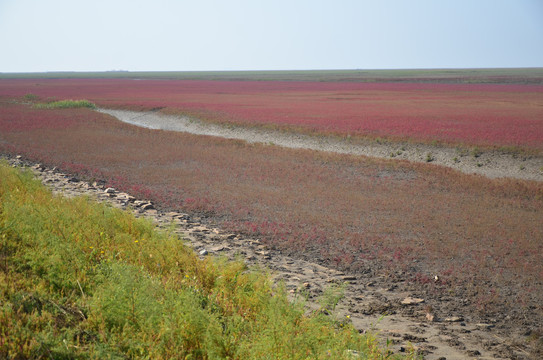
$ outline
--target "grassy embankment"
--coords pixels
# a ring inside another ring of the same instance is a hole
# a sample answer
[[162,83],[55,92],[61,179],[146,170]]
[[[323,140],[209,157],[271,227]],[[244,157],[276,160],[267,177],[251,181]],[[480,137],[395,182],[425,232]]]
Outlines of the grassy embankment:
[[[0,163],[0,358],[178,358],[203,359],[212,358],[253,359],[349,358],[358,353],[364,358],[382,358],[387,356],[372,336],[359,334],[348,324],[318,313],[305,317],[302,301],[290,304],[283,289],[273,287],[263,272],[248,270],[243,263],[209,258],[200,261],[175,235],[154,231],[151,223],[115,209],[83,198],[70,199],[54,196],[27,172],[21,172]],[[323,307],[335,306],[324,298]]]

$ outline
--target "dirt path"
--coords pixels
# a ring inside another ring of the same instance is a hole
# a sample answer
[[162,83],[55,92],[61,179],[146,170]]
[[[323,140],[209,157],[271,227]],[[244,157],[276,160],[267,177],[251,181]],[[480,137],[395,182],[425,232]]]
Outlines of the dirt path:
[[197,218],[181,212],[159,212],[149,201],[141,200],[96,183],[90,184],[72,175],[62,173],[55,169],[48,169],[36,164],[26,163],[21,158],[9,159],[12,166],[30,166],[40,180],[54,192],[67,196],[85,195],[119,208],[133,211],[135,215],[150,218],[160,227],[175,231],[202,257],[219,255],[243,260],[250,266],[259,266],[270,270],[275,280],[284,282],[292,297],[303,296],[308,298],[308,311],[319,309],[317,300],[324,290],[335,284],[345,286],[344,297],[332,313],[339,321],[351,322],[360,331],[376,330],[384,345],[388,341],[393,352],[400,353],[414,347],[427,359],[464,359],[468,358],[483,359],[530,359],[522,334],[511,333],[511,329],[492,323],[476,323],[469,314],[451,313],[445,302],[442,308],[429,309],[425,300],[407,286],[388,280],[383,276],[368,274],[347,274],[317,263],[289,257],[267,248],[256,239],[224,231],[203,219]]
[[120,110],[100,109],[98,111],[111,115],[126,123],[153,129],[186,132],[199,135],[205,135],[242,140],[253,143],[263,143],[292,148],[300,148],[381,158],[405,160],[446,166],[467,173],[474,173],[493,178],[505,177],[529,180],[543,181],[543,156],[535,156],[531,157],[500,153],[496,151],[464,151],[454,148],[428,145],[404,143],[379,143],[374,141],[354,144],[346,140],[323,136],[317,137],[271,130],[240,127],[230,127],[202,122],[185,117],[165,115],[155,112],[136,112]]

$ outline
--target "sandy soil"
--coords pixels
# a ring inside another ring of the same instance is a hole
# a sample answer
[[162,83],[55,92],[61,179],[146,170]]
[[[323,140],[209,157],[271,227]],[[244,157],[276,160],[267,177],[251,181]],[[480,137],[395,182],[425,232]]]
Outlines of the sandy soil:
[[346,139],[320,136],[319,137],[257,128],[223,126],[216,124],[207,123],[185,117],[166,115],[156,112],[136,112],[120,110],[100,109],[98,111],[111,115],[124,122],[148,128],[155,129],[186,132],[199,135],[205,135],[242,140],[253,143],[263,143],[292,148],[302,148],[323,151],[426,163],[449,167],[465,173],[472,173],[494,178],[505,177],[539,181],[543,181],[543,156],[521,156],[517,154],[507,154],[496,151],[485,151],[477,153],[450,147],[407,143],[379,143],[375,141],[358,142],[354,143]]

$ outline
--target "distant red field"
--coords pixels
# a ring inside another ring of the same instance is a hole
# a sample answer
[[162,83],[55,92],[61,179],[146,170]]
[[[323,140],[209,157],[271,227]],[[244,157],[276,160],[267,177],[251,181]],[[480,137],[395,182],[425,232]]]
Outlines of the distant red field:
[[455,144],[501,146],[513,146],[542,150],[543,146],[543,85],[455,84],[383,83],[251,81],[158,80],[94,79],[6,79],[0,81],[0,97],[17,97],[32,93],[44,99],[87,99],[103,107],[140,109],[167,108],[163,111],[184,113],[213,121],[255,125],[268,125],[300,129],[304,131],[356,136],[383,137],[395,139],[410,139],[427,142],[435,140]]

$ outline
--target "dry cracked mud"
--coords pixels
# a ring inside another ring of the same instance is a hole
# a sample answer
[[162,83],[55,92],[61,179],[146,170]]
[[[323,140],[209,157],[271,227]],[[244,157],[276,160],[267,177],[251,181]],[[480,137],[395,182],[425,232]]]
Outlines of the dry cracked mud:
[[[248,265],[268,269],[275,281],[284,283],[292,298],[299,297],[307,298],[308,312],[320,309],[317,300],[324,291],[334,285],[344,285],[344,296],[331,314],[339,321],[351,322],[360,332],[377,331],[382,343],[388,342],[392,351],[400,353],[414,347],[425,359],[532,359],[522,333],[516,333],[514,328],[490,322],[478,323],[469,314],[463,313],[461,305],[447,300],[432,309],[426,303],[424,295],[382,275],[368,273],[348,274],[315,262],[289,257],[265,246],[257,239],[234,233],[226,232],[204,219],[180,212],[163,212],[154,208],[153,204],[143,199],[139,199],[111,188],[105,188],[103,184],[86,182],[72,175],[27,162],[18,157],[9,159],[12,166],[31,168],[38,178],[55,193],[70,197],[84,195],[115,207],[131,211],[137,216],[149,218],[160,228],[166,228],[180,235],[200,256],[221,256],[245,261]],[[451,309],[458,313],[450,313]]]

